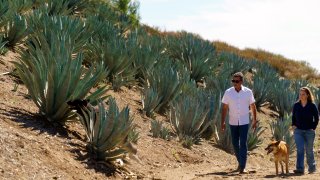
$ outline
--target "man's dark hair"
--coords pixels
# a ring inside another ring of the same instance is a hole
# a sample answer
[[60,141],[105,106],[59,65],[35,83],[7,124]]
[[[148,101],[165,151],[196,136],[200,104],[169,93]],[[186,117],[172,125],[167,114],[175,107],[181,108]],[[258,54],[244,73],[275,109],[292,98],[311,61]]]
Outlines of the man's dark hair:
[[241,72],[237,72],[233,74],[233,77],[239,77],[242,82],[243,78],[243,73]]

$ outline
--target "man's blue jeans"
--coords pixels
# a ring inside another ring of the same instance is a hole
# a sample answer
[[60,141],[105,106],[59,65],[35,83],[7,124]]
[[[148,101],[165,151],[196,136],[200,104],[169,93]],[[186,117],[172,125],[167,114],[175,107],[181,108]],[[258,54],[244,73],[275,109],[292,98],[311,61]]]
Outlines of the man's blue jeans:
[[313,151],[315,135],[315,131],[311,130],[303,130],[296,128],[294,131],[294,137],[297,149],[297,153],[296,170],[298,170],[303,172],[304,170],[304,152],[306,152],[306,155],[308,167],[308,171],[310,172],[314,172],[316,169],[316,163],[314,157],[314,151]]
[[236,157],[238,162],[241,169],[245,169],[246,165],[247,157],[247,138],[248,136],[249,124],[245,124],[247,125],[240,125],[238,126],[230,125],[231,134],[232,138],[232,142],[235,154]]

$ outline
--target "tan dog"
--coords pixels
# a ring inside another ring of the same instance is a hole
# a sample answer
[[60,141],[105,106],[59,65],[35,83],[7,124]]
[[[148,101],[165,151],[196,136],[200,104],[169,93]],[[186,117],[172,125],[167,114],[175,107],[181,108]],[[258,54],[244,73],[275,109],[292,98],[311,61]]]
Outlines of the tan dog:
[[289,148],[285,141],[275,141],[273,140],[268,146],[268,147],[264,149],[267,150],[267,154],[272,153],[274,154],[274,159],[276,170],[276,175],[278,175],[278,163],[280,162],[282,173],[283,175],[284,173],[284,171],[282,162],[284,162],[286,166],[286,174],[290,173],[289,172],[288,168],[289,156]]

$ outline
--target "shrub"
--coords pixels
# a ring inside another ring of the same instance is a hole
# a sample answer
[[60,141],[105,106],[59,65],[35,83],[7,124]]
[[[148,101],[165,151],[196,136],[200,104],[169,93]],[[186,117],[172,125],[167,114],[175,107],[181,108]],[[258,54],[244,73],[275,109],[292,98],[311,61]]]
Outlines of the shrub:
[[129,133],[128,136],[128,141],[132,142],[136,144],[137,144],[137,143],[140,138],[140,134],[137,130],[137,128],[134,124],[133,127]]
[[170,57],[178,60],[183,63],[190,73],[190,78],[197,82],[208,76],[213,68],[217,65],[215,54],[215,49],[211,42],[202,39],[193,34],[185,32],[181,32],[176,36],[168,36],[166,40],[167,40],[167,52]]
[[16,14],[11,18],[9,19],[7,23],[3,28],[4,28],[4,31],[3,40],[8,42],[6,44],[7,47],[12,49],[17,45],[22,42],[22,41],[28,34],[27,27],[27,23],[26,19],[23,16]]
[[149,72],[153,70],[154,66],[166,55],[161,54],[165,47],[163,42],[164,40],[157,36],[151,36],[149,35],[144,31],[141,30],[134,34],[137,42],[137,44],[131,46],[131,48],[130,53],[133,54],[133,60],[134,60],[133,64],[134,66],[137,70],[136,79],[141,80],[146,80],[146,77]]
[[252,151],[257,148],[262,144],[263,140],[263,138],[261,136],[266,129],[261,127],[259,122],[256,124],[256,128],[254,131],[251,127],[252,124],[250,122],[248,137],[248,142],[247,140],[248,147],[248,151]]
[[272,88],[274,84],[278,81],[279,77],[278,73],[270,66],[266,63],[263,63],[257,62],[252,73],[253,75],[252,81],[248,81],[248,85],[252,90],[256,101],[255,103],[258,111],[259,110],[260,110],[263,105],[268,102],[269,99],[272,94]]
[[128,38],[130,39],[125,39],[118,34],[119,30],[115,28],[112,24],[106,22],[101,30],[94,35],[94,40],[92,43],[89,54],[91,62],[89,63],[103,61],[106,68],[108,68],[109,72],[106,76],[111,83],[113,88],[115,91],[120,90],[120,87],[125,86],[130,86],[135,84],[135,77],[137,70],[133,65],[133,53],[130,53],[129,49],[134,49],[127,44],[134,44],[134,39]]
[[3,41],[3,39],[4,38],[0,37],[0,55],[1,55],[5,54],[6,50],[5,45],[7,42],[8,41]]
[[52,44],[52,38],[56,38],[60,39],[63,38],[67,38],[72,42],[67,42],[72,44],[72,53],[82,53],[87,51],[87,45],[89,40],[94,33],[94,29],[90,25],[85,23],[79,19],[66,16],[49,16],[46,12],[42,12],[36,9],[28,18],[29,29],[32,36],[30,37],[43,36],[46,38],[47,43],[51,48]]
[[283,79],[278,80],[280,81],[275,81],[272,86],[271,89],[271,96],[269,96],[268,100],[271,104],[273,109],[274,109],[279,113],[279,117],[280,119],[284,117],[286,113],[291,112],[293,104],[295,103],[298,97],[299,92],[300,91],[292,88],[291,87],[291,83],[293,83],[289,80]]
[[205,121],[207,115],[209,111],[209,102],[208,98],[203,97],[202,99],[198,99],[198,97],[188,96],[184,97],[180,96],[176,101],[174,101],[170,109],[170,121],[173,128],[175,132],[178,136],[180,141],[189,145],[186,147],[191,147],[191,145],[200,141],[201,135],[205,129],[209,126],[210,122]]
[[[82,66],[82,55],[78,54],[74,59],[72,58],[73,54],[74,46],[71,42],[70,37],[60,37],[60,39],[53,35],[52,36],[50,44],[47,42],[47,38],[43,35],[39,35],[37,38],[33,38],[27,45],[27,51],[21,50],[20,53],[21,56],[18,62],[13,62],[21,79],[26,86],[32,99],[39,109],[41,115],[45,116],[46,119],[51,122],[64,124],[65,121],[69,119],[74,115],[67,106],[67,101],[78,99],[84,99],[92,88],[103,76],[106,70],[103,68],[103,64],[99,64],[86,69]],[[100,89],[90,97],[93,101],[103,95],[104,91]]]
[[147,75],[147,79],[144,83],[144,88],[142,93],[143,99],[142,99],[144,106],[144,110],[148,115],[152,115],[154,111],[158,112],[163,113],[167,112],[171,103],[181,92],[183,86],[186,81],[188,74],[183,72],[179,72],[177,67],[176,67],[168,60],[163,62]]
[[115,161],[117,159],[122,159],[128,153],[135,153],[136,149],[131,149],[130,146],[131,142],[129,139],[129,135],[133,128],[132,119],[129,114],[129,109],[130,108],[126,107],[120,111],[114,99],[110,97],[109,102],[109,107],[107,111],[104,107],[103,102],[98,104],[99,110],[97,113],[93,106],[87,105],[89,106],[81,105],[81,103],[78,110],[77,110],[82,124],[85,129],[88,140],[88,144],[89,152],[93,154],[94,158],[98,160],[105,160],[109,162]]
[[295,143],[294,138],[290,131],[291,121],[291,116],[290,116],[287,114],[285,114],[285,116],[269,123],[270,126],[273,138],[278,141],[283,140],[281,141],[285,141],[288,144],[290,152],[290,154],[294,152],[295,147]]
[[161,138],[165,140],[169,140],[170,138],[170,130],[167,128],[163,126],[163,122],[156,120],[152,120],[151,123],[151,128],[152,136],[156,138]]

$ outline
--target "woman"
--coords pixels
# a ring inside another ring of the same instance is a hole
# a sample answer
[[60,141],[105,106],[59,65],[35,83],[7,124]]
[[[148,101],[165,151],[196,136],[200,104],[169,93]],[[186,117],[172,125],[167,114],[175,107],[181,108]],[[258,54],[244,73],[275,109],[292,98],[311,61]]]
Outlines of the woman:
[[319,115],[317,107],[314,103],[314,99],[310,89],[306,87],[301,87],[299,94],[299,100],[294,104],[292,118],[292,126],[294,130],[294,137],[296,145],[297,151],[296,169],[294,173],[304,174],[304,153],[306,150],[306,155],[308,167],[308,172],[313,174],[316,170],[316,162],[315,162],[313,149],[315,136],[315,130],[318,124],[319,119]]

